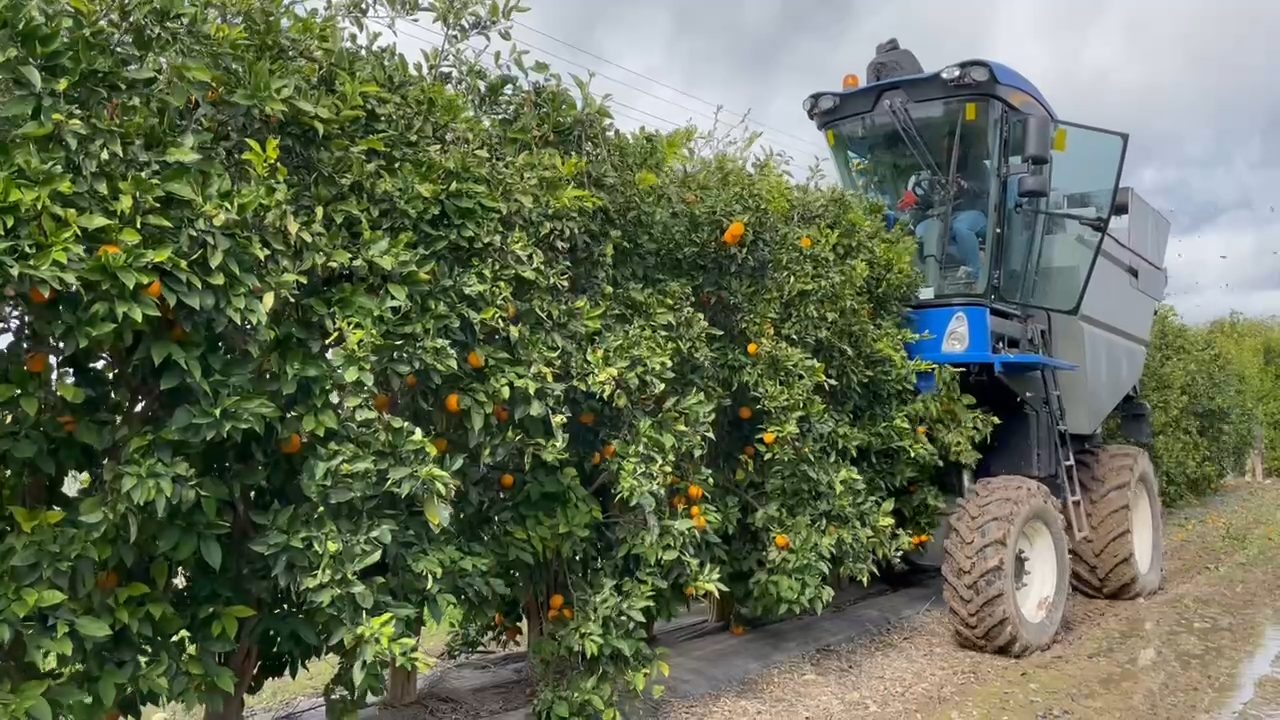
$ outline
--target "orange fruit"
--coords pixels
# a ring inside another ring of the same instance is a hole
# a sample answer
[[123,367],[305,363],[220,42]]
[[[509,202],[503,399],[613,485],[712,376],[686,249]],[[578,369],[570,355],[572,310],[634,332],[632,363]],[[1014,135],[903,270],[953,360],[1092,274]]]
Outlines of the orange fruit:
[[568,621],[572,620],[574,616],[574,612],[571,607],[565,607],[560,611],[562,616],[564,620]]
[[690,501],[696,503],[700,501],[704,495],[703,489],[699,486],[695,484],[691,484],[687,490],[686,493]]
[[753,412],[751,408],[746,406],[743,406],[738,409],[737,413],[739,418],[744,421],[750,420],[753,416]]
[[725,245],[732,247],[737,245],[742,238],[745,232],[745,225],[739,221],[735,221],[729,225],[723,234],[722,241]]
[[473,369],[482,369],[485,365],[485,360],[477,351],[473,350],[467,355],[466,362]]
[[747,345],[746,349],[747,353],[750,357],[754,357],[758,354],[759,350],[759,346],[756,342],[752,342]]
[[553,621],[559,618],[562,612],[558,609],[552,608],[547,612],[547,618],[549,621]]
[[416,388],[418,381],[415,375],[411,373],[404,378],[404,384],[406,388],[411,389]]
[[283,455],[295,455],[301,450],[302,442],[299,433],[293,433],[288,436],[280,444],[280,449]]
[[121,252],[121,248],[113,244],[106,244],[101,246],[97,252],[98,256],[119,254]]
[[460,397],[458,393],[451,393],[445,398],[444,407],[447,412],[451,414],[458,414],[461,412]]
[[217,87],[212,87],[207,91],[206,96],[206,100],[209,102],[215,102],[219,99],[220,95],[220,91]]
[[696,589],[691,585],[685,587],[683,592],[685,596],[691,598],[696,595]]
[[373,400],[373,407],[377,412],[385,414],[390,409],[391,403],[391,398],[385,394],[376,394]]
[[916,434],[922,437],[926,435],[928,429],[922,425],[915,429]]
[[554,610],[558,610],[563,607],[565,599],[562,594],[557,593],[550,596],[548,604],[549,607]]
[[689,509],[689,513],[691,518],[698,518],[701,514],[701,510],[700,506],[696,505],[692,505]]
[[749,457],[754,457],[756,453],[756,449],[754,445],[749,445],[744,448],[743,452],[745,456]]
[[776,440],[776,434],[772,432],[765,432],[762,436],[762,442],[766,445],[772,445]]
[[48,366],[48,354],[41,352],[33,352],[27,354],[25,360],[25,369],[29,372],[35,374],[43,374],[46,370]]
[[595,419],[594,413],[590,411],[583,411],[578,417],[579,422],[583,425],[588,426],[594,425]]
[[784,534],[777,534],[774,539],[774,544],[777,549],[782,550],[787,550],[790,546],[790,542],[788,536]]
[[64,431],[68,434],[73,434],[78,426],[75,416],[65,415],[57,418],[58,422],[62,424]]
[[448,441],[444,438],[436,438],[432,440],[432,444],[436,450],[438,454],[444,454],[448,448]]
[[508,304],[506,311],[506,315],[509,320],[515,320],[518,313],[517,308],[515,304]]
[[113,570],[108,570],[97,575],[95,582],[96,587],[103,592],[110,592],[117,588],[119,584],[119,575]]
[[499,405],[493,409],[493,414],[497,422],[505,424],[510,418],[510,411],[505,406]]
[[706,518],[702,516],[699,516],[692,519],[693,527],[698,531],[704,531],[707,527],[707,522]]
[[672,499],[671,503],[673,507],[679,510],[683,508],[687,503],[686,499],[684,495],[678,495]]
[[51,288],[47,295],[38,288],[33,287],[28,290],[28,296],[32,303],[38,305],[44,305],[53,299],[56,295],[56,290]]
[[506,628],[505,635],[506,639],[511,642],[515,642],[519,638],[521,631],[519,627],[514,626]]
[[501,627],[501,626],[505,625],[505,618],[501,612],[495,614],[494,620],[495,626]]
[[744,635],[746,631],[745,627],[736,623],[733,623],[729,626],[729,630],[731,634],[736,636],[740,636]]
[[602,454],[605,459],[613,459],[616,454],[616,447],[612,444],[605,444],[602,449]]
[[187,332],[183,326],[179,324],[174,324],[169,333],[170,340],[176,343],[184,341],[187,336]]
[[599,466],[602,461],[602,456],[600,452],[594,452],[591,459],[591,464],[594,466]]
[[505,473],[500,477],[499,484],[502,490],[511,490],[515,484],[515,479],[513,475],[509,473]]
[[116,710],[110,710],[104,715],[104,720],[120,720],[121,716],[120,712]]
[[161,281],[157,279],[147,286],[145,292],[147,296],[153,299],[158,299],[161,297],[163,288]]
[[807,236],[800,238],[799,244],[802,249],[807,250],[812,248],[813,242],[811,238]]

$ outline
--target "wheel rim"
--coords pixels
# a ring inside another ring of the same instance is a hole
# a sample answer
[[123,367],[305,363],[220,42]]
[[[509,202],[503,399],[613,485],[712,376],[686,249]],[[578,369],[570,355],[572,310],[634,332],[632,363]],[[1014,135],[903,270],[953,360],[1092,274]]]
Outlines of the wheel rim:
[[1139,480],[1131,491],[1130,506],[1130,527],[1135,561],[1139,574],[1146,574],[1150,568],[1153,555],[1153,546],[1154,542],[1152,504],[1147,485]]
[[1026,620],[1036,623],[1044,619],[1051,609],[1056,592],[1058,579],[1057,556],[1052,536],[1047,526],[1043,521],[1033,518],[1024,525],[1019,534],[1016,547],[1014,575],[1016,601],[1020,612]]

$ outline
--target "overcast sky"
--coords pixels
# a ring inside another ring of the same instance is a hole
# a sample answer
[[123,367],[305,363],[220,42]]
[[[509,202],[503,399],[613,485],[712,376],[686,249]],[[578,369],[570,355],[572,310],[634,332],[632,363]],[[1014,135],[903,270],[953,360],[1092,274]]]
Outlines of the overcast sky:
[[[632,107],[618,109],[620,124],[663,126],[645,113],[679,122],[690,118],[704,125],[712,107],[689,96],[751,114],[766,127],[766,140],[797,153],[825,154],[825,145],[799,107],[810,91],[837,87],[847,71],[863,75],[877,43],[895,36],[931,71],[961,59],[981,57],[1009,64],[1035,82],[1063,119],[1125,131],[1131,135],[1125,179],[1174,223],[1168,255],[1171,300],[1189,320],[1202,320],[1236,309],[1253,314],[1280,313],[1280,175],[1280,50],[1270,49],[1280,36],[1280,1],[1264,0],[1225,2],[1057,2],[973,0],[895,2],[856,0],[525,0],[532,10],[520,18],[524,24],[688,93],[681,95],[520,26],[516,38],[565,59],[532,50],[563,72],[586,73],[579,63],[673,102],[666,102],[599,76],[592,87]],[[411,50],[416,41],[405,38],[401,47]]]

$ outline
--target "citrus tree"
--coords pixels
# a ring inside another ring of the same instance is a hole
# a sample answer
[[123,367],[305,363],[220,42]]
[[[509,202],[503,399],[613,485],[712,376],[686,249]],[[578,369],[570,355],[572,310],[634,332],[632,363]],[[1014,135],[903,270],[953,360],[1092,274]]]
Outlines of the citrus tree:
[[[440,506],[456,485],[424,430],[390,413],[412,367],[424,372],[456,359],[431,338],[452,322],[414,301],[431,283],[435,239],[414,232],[428,218],[399,202],[406,193],[441,210],[431,188],[449,185],[450,167],[466,163],[465,150],[449,147],[450,122],[465,107],[431,82],[395,86],[410,75],[395,53],[350,46],[336,21],[300,4],[272,2],[194,3],[142,0],[117,3],[3,3],[0,7],[0,135],[0,278],[5,290],[0,321],[0,437],[4,515],[0,523],[0,706],[7,717],[103,717],[164,700],[203,703],[211,716],[239,716],[243,694],[325,652],[343,659],[335,685],[358,697],[393,663],[421,663],[415,641],[424,599],[447,559],[424,509]],[[397,156],[385,147],[387,137],[413,137],[418,152]]]

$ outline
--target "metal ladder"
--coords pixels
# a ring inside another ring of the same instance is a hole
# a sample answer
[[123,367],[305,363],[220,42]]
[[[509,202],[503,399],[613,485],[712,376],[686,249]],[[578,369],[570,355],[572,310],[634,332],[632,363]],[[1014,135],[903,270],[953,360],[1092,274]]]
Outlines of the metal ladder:
[[1090,532],[1086,510],[1078,478],[1077,468],[1058,383],[1056,367],[1042,367],[1041,374],[1045,385],[1048,408],[1055,424],[1055,451],[1060,464],[1066,497],[1067,513],[1075,540],[1080,540],[1088,536]]

